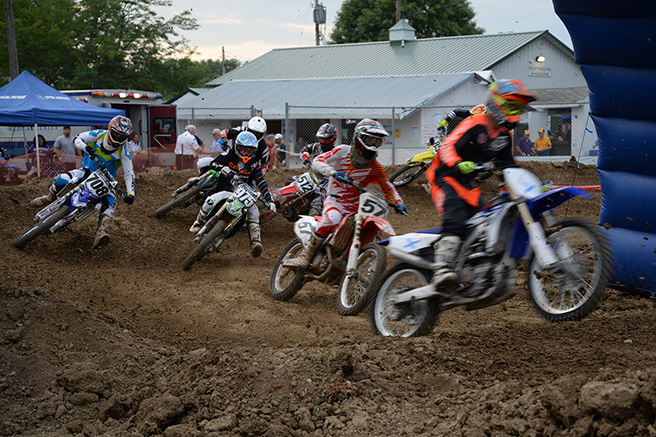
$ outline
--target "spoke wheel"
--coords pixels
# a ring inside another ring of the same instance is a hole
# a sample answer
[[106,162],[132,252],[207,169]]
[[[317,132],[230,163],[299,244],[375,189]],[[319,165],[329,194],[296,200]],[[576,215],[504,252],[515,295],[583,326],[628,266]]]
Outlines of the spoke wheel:
[[201,189],[200,184],[195,186],[184,192],[174,199],[166,204],[157,209],[154,213],[155,217],[160,218],[174,208],[179,207],[185,204],[186,202],[199,194]]
[[608,242],[599,228],[586,220],[577,218],[569,218],[553,225],[554,232],[547,234],[547,241],[560,261],[555,268],[548,270],[541,270],[535,255],[532,256],[528,274],[529,298],[540,315],[550,321],[580,320],[592,312],[602,300],[602,295],[611,276],[611,254]]
[[418,269],[411,265],[402,263],[393,267],[382,277],[373,293],[369,314],[373,332],[384,336],[411,337],[426,335],[430,333],[438,317],[439,308],[435,300],[424,300],[397,304],[393,303],[393,298],[398,293],[428,285],[430,281],[431,272]]
[[48,217],[33,226],[14,240],[13,245],[17,248],[22,248],[29,242],[35,239],[49,230],[54,225],[69,214],[70,210],[68,206],[61,206],[60,209]]
[[284,266],[283,263],[288,260],[298,257],[303,249],[303,244],[297,239],[293,239],[283,251],[276,263],[273,270],[270,281],[270,292],[273,298],[277,300],[282,300],[284,301],[292,299],[302,287],[305,281],[304,272],[299,269],[292,269]]
[[356,315],[368,305],[369,301],[377,280],[383,273],[386,263],[386,253],[383,247],[375,243],[365,245],[358,257],[357,267],[351,276],[343,275],[338,291],[337,300],[338,310],[341,315]]
[[225,229],[226,224],[223,220],[219,220],[214,226],[202,239],[193,250],[189,256],[183,261],[182,266],[183,270],[188,270],[193,264],[204,256],[209,246],[214,243],[214,242]]
[[410,166],[406,164],[399,168],[395,173],[390,176],[390,180],[394,186],[398,187],[406,185],[416,179],[422,174],[423,174],[427,167],[422,164],[414,166]]

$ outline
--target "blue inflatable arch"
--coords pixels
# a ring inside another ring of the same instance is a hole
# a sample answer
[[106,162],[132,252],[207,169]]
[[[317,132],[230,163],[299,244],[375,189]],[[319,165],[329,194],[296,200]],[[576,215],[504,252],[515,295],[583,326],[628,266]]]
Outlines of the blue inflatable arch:
[[612,283],[616,286],[628,286],[656,293],[656,0],[635,0],[619,3],[615,0],[553,0],[555,11],[568,29],[574,46],[575,56],[589,87],[591,116],[594,121],[599,141],[599,157],[597,166],[602,190],[602,203],[599,224],[604,228],[611,243],[615,259]]

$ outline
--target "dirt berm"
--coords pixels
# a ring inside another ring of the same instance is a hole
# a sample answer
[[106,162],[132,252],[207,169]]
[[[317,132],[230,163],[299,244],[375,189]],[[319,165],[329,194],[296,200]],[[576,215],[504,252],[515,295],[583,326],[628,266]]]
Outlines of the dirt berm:
[[[40,238],[18,251],[10,242],[30,225],[35,211],[27,205],[30,199],[46,192],[49,181],[32,181],[16,187],[0,187],[0,435],[41,436],[261,436],[656,436],[656,317],[652,299],[608,289],[602,305],[583,321],[554,324],[541,319],[526,300],[526,284],[521,274],[516,283],[517,293],[504,304],[473,312],[457,309],[443,313],[431,335],[416,340],[373,337],[367,316],[343,317],[337,314],[334,288],[311,282],[290,302],[273,301],[268,292],[269,275],[278,255],[293,237],[292,226],[280,216],[263,226],[264,255],[256,260],[249,256],[247,234],[241,233],[226,243],[223,254],[211,254],[186,272],[179,265],[195,245],[188,230],[197,209],[176,210],[159,220],[151,215],[192,172],[139,174],[137,178],[137,198],[132,208],[120,203],[111,227],[112,244],[99,250],[92,250],[95,219],[74,225],[73,231]],[[434,208],[424,190],[416,182],[400,190],[411,215],[390,217],[398,233],[438,226]],[[558,184],[595,185],[600,181],[593,167],[549,163],[531,166],[541,178]],[[558,216],[584,216],[597,223],[601,193],[594,192],[594,201],[573,200],[559,208]],[[276,188],[294,171],[277,169],[266,177]],[[485,185],[488,195],[496,189],[492,180]]]

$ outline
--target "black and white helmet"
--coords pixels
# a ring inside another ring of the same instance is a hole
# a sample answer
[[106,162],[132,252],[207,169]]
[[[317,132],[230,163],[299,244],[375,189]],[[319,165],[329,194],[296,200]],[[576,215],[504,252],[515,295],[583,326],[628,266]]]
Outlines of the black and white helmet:
[[322,152],[324,153],[332,150],[335,141],[337,137],[337,130],[333,125],[329,123],[324,123],[318,130],[316,134],[317,139],[321,146]]

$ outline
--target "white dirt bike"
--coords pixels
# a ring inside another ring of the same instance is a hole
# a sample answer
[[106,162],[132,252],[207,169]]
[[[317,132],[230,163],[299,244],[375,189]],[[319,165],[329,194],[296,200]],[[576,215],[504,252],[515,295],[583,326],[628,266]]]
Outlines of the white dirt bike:
[[[573,187],[563,187],[543,192],[541,179],[524,168],[509,167],[496,171],[504,180],[505,191],[491,200],[467,222],[465,234],[455,262],[458,281],[453,287],[436,289],[431,283],[435,244],[440,238],[440,227],[393,237],[383,242],[391,256],[402,261],[383,274],[373,294],[370,309],[370,319],[374,334],[408,337],[426,335],[432,330],[440,311],[462,305],[469,309],[478,309],[502,302],[513,294],[517,262],[527,260],[528,297],[539,314],[549,321],[579,320],[588,315],[598,306],[611,275],[612,260],[608,242],[599,227],[582,218],[567,218],[555,223],[553,208],[576,196],[590,198],[590,194]],[[490,162],[476,167],[482,174],[489,175],[492,169]]]

